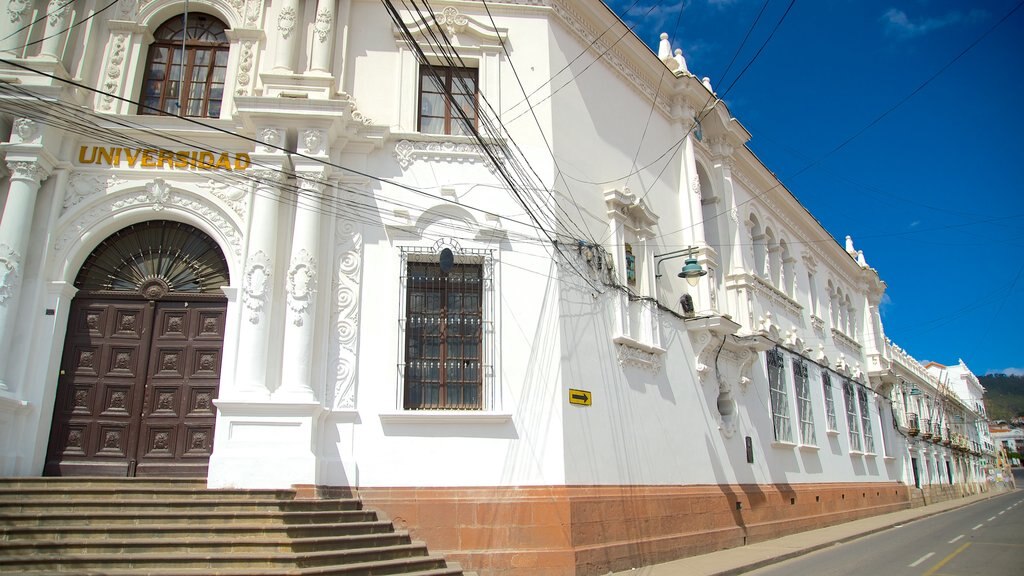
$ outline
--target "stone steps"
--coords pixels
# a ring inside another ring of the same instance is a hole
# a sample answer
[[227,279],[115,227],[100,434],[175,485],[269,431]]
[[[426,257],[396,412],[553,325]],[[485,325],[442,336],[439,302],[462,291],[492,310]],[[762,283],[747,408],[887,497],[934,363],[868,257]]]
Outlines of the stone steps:
[[0,479],[0,573],[30,575],[46,574],[187,576],[216,574],[225,576],[270,574],[372,576],[398,574],[413,576],[454,576],[463,574],[457,565],[449,566],[443,558],[429,554],[424,543],[413,542],[406,531],[399,531],[352,498],[324,499],[297,499],[291,490],[207,490],[202,480],[77,478]]

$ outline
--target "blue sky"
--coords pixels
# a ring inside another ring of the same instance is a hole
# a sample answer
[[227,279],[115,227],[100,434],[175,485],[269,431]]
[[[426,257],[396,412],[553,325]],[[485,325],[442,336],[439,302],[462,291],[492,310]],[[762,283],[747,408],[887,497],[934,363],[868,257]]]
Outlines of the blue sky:
[[[674,48],[681,46],[690,71],[699,77],[708,76],[734,116],[753,134],[749,146],[838,240],[849,234],[888,286],[882,313],[887,336],[919,360],[955,364],[961,357],[975,373],[1004,372],[1024,374],[1024,147],[1019,139],[1024,127],[1024,8],[1021,0],[949,1],[796,0],[766,47],[727,94],[722,94],[751,59],[790,6],[790,0],[770,0],[728,74],[722,77],[762,7],[764,0],[688,0],[681,2],[610,0],[609,5],[655,50],[660,32],[668,32]],[[854,139],[834,153],[828,153],[855,135]]]

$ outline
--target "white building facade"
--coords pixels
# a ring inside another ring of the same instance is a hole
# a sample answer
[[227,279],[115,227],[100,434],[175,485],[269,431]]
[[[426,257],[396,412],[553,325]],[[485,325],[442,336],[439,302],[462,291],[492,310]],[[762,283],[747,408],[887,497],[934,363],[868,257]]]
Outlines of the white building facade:
[[[13,3],[0,23],[0,96],[6,168],[0,194],[0,473],[8,475],[206,476],[212,488],[346,487],[441,552],[482,574],[597,574],[906,507],[916,487],[943,481],[962,490],[983,490],[980,385],[956,401],[947,393],[950,445],[924,445],[910,431],[909,385],[944,394],[935,377],[887,341],[878,311],[885,285],[849,240],[841,247],[748,149],[746,130],[664,40],[657,56],[631,35],[611,47],[600,31],[626,31],[611,10],[592,0],[447,1],[423,9],[358,0],[223,0]],[[706,272],[692,288],[675,272],[691,257]],[[954,430],[977,450],[953,451]]]

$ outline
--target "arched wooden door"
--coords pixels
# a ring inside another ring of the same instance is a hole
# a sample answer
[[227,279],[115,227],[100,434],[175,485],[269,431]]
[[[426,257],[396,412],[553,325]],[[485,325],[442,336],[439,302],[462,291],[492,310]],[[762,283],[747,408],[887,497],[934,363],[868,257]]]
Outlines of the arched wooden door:
[[44,475],[159,476],[205,477],[212,448],[215,417],[213,399],[217,397],[224,335],[226,302],[218,287],[228,284],[227,266],[221,251],[208,236],[191,226],[170,221],[152,221],[127,227],[105,240],[87,259],[74,284],[80,289],[71,306]]

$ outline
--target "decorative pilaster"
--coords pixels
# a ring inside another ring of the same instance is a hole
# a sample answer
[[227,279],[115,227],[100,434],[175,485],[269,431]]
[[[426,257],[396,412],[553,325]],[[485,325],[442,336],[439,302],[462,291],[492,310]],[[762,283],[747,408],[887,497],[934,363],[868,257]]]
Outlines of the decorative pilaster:
[[42,44],[39,55],[42,58],[55,61],[60,60],[60,52],[65,42],[68,26],[67,21],[73,3],[69,0],[50,0],[47,6],[47,19]]
[[334,28],[335,16],[333,8],[336,3],[332,0],[318,0],[313,28],[311,63],[310,68],[312,72],[329,74],[332,66],[331,58],[333,50],[335,32]]
[[[286,179],[287,159],[280,153],[253,154],[253,163],[264,168],[251,171],[250,175],[255,182],[250,239],[242,284],[243,321],[239,336],[239,351],[245,351],[237,366],[237,392],[244,397],[266,398],[269,394],[268,377],[269,368],[275,364],[271,360],[270,340],[273,329],[271,324],[272,310],[275,300],[275,280],[276,268],[274,260],[278,250],[277,245],[279,210],[282,201],[281,184]],[[274,143],[283,138],[283,130],[267,129],[260,133],[262,141]],[[263,147],[264,151],[273,148]]]
[[[313,380],[313,355],[316,332],[318,269],[320,239],[322,200],[325,189],[321,174],[307,172],[297,177],[297,183],[300,190],[297,202],[292,240],[290,265],[286,282],[288,308],[284,336],[284,365],[289,368],[282,376],[281,386],[275,393],[275,398],[311,402],[317,400]],[[311,138],[307,130],[307,142],[318,139]]]
[[275,21],[271,21],[268,28],[276,34],[276,50],[274,58],[274,72],[288,74],[294,73],[299,43],[300,30],[298,25],[300,20],[298,0],[283,0]]
[[[34,214],[37,195],[41,183],[49,174],[52,164],[37,158],[30,160],[9,160],[7,164],[10,174],[9,188],[0,226],[0,391],[9,390],[7,383],[9,376],[11,346],[17,331],[16,324],[24,260],[28,247],[31,224]],[[31,125],[20,120],[15,122],[15,130]],[[9,158],[17,157],[9,153]]]
[[32,4],[29,0],[4,0],[2,4],[2,12],[0,12],[0,53],[7,57],[22,57],[31,22]]

